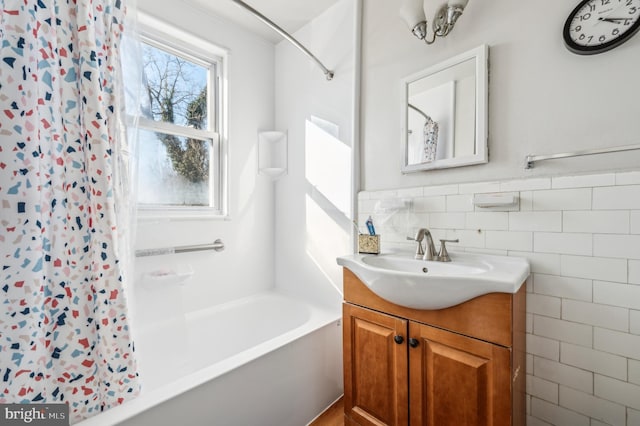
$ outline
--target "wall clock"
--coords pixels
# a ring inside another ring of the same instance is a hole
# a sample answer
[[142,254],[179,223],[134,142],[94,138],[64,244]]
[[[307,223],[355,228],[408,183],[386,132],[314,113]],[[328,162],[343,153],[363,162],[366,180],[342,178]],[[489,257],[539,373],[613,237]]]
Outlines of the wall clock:
[[601,53],[617,47],[633,36],[640,28],[640,0],[585,0],[580,2],[567,18],[564,28],[563,35],[566,46],[572,52],[585,55]]

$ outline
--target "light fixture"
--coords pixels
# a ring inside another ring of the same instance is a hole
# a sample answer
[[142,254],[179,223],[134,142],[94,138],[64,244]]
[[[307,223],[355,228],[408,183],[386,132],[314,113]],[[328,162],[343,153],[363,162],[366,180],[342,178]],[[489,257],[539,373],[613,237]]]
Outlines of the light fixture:
[[[438,0],[403,0],[400,11],[400,15],[414,35],[428,44],[432,44],[437,37],[445,37],[451,32],[458,19],[462,14],[469,0],[452,0],[438,4]],[[433,18],[430,23],[428,18],[431,14]],[[432,14],[433,9],[437,12]]]

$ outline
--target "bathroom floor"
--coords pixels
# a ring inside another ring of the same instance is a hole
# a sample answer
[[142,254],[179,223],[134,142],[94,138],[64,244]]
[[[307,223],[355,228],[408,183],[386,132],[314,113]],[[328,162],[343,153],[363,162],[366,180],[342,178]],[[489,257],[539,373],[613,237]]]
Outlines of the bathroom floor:
[[308,426],[344,426],[344,409],[343,398],[341,398],[333,404],[328,408],[315,420]]

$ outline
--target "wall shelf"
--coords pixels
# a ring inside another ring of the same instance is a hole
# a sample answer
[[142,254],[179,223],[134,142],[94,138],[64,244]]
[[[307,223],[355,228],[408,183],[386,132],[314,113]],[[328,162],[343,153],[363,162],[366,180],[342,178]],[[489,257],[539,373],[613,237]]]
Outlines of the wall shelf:
[[287,137],[287,133],[282,131],[264,131],[258,133],[258,170],[259,174],[267,176],[273,179],[277,179],[287,174],[288,150]]

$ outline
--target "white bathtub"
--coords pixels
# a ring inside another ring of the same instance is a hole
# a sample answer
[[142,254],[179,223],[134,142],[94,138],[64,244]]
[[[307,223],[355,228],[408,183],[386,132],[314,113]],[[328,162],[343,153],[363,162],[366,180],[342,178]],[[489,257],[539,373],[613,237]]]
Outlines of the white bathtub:
[[186,315],[175,316],[170,320],[138,332],[136,343],[143,389],[138,398],[79,423],[83,426],[112,425],[161,426],[165,425],[268,426],[300,426],[305,424],[342,393],[341,338],[340,314],[275,292],[267,292]]

